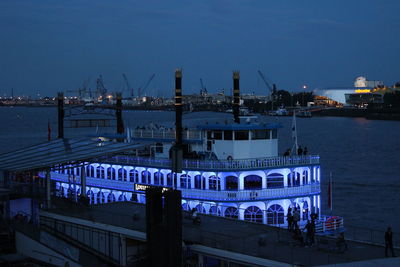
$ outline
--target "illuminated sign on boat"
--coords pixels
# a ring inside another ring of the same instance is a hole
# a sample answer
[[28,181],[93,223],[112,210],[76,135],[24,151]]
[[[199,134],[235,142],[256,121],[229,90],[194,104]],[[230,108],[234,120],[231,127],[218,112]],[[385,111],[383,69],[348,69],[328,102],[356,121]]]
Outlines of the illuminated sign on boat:
[[372,91],[369,89],[357,89],[356,88],[355,93],[369,93]]
[[172,188],[166,187],[157,186],[145,184],[135,184],[134,189],[136,191],[146,191],[147,188],[161,188],[162,192],[164,193],[164,192],[169,190]]

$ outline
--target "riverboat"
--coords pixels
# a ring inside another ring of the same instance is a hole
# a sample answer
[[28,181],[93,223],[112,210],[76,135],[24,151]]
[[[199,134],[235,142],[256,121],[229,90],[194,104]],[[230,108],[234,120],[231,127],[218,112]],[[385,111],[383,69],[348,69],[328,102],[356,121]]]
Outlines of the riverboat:
[[190,129],[185,128],[181,133],[183,157],[181,161],[181,171],[175,172],[173,168],[173,149],[178,131],[172,128],[156,126],[127,129],[127,141],[141,142],[141,147],[128,153],[98,158],[84,163],[85,168],[62,165],[51,170],[51,178],[55,180],[58,194],[64,197],[76,196],[81,194],[80,178],[83,171],[86,178],[86,194],[91,204],[98,204],[119,201],[131,201],[146,203],[145,189],[150,186],[157,186],[166,189],[176,189],[182,192],[182,209],[188,211],[194,208],[201,213],[284,227],[288,226],[286,216],[289,209],[300,211],[300,224],[305,223],[314,215],[318,218],[317,231],[322,232],[343,228],[343,220],[339,217],[332,218],[321,214],[321,169],[318,155],[300,155],[282,156],[278,154],[278,130],[283,127],[278,123],[259,123],[255,116],[239,117],[238,111],[234,122],[206,123]]
[[[91,204],[98,204],[117,201],[133,201],[145,203],[145,190],[147,186],[160,186],[166,188],[174,188],[182,191],[182,209],[187,210],[194,208],[203,213],[281,226],[286,224],[285,216],[290,208],[297,208],[301,213],[301,221],[305,222],[310,219],[311,212],[317,214],[319,218],[324,218],[321,214],[321,174],[318,155],[294,155],[286,157],[278,155],[278,131],[282,125],[275,123],[263,123],[249,122],[249,117],[242,117],[240,124],[205,124],[183,131],[184,150],[183,169],[181,173],[174,173],[171,168],[172,164],[170,153],[175,137],[175,130],[166,128],[146,128],[130,129],[131,140],[142,141],[144,145],[141,149],[122,155],[100,158],[91,162],[86,162],[85,173],[87,181],[87,195]],[[51,174],[61,195],[67,197],[74,194],[80,195],[80,167],[72,168],[64,165],[62,169],[53,169]]]

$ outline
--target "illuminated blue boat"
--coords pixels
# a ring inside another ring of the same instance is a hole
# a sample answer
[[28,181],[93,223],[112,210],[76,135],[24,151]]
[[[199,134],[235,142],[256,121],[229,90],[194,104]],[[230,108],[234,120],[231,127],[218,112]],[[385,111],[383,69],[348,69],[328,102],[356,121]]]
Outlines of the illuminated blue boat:
[[[194,129],[183,131],[184,151],[183,169],[181,173],[172,173],[171,166],[170,151],[175,139],[175,131],[171,129],[130,129],[131,139],[144,143],[141,148],[122,155],[99,158],[90,162],[86,162],[84,171],[87,178],[87,194],[91,204],[98,204],[119,201],[133,201],[145,203],[145,189],[149,186],[157,186],[182,190],[182,209],[187,210],[195,208],[202,213],[234,218],[273,225],[283,226],[287,224],[285,217],[289,209],[297,208],[301,214],[301,222],[309,221],[311,213],[315,213],[321,219],[320,178],[319,155],[295,155],[283,157],[278,155],[278,130],[282,126],[275,123],[260,124],[247,122],[238,124],[211,124],[201,125]],[[61,195],[67,197],[75,192],[80,195],[80,182],[81,168],[69,168],[63,165],[62,169],[52,169],[51,178],[57,180],[57,187]]]

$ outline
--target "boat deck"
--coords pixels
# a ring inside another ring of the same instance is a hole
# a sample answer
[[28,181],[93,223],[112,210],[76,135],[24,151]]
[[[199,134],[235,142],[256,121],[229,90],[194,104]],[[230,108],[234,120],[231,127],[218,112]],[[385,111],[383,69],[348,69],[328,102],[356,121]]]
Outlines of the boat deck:
[[[293,239],[290,232],[285,229],[260,224],[220,217],[201,215],[201,223],[195,226],[184,213],[182,223],[183,239],[186,244],[199,244],[205,246],[272,260],[292,264],[311,266],[330,264],[346,263],[358,261],[374,260],[384,257],[384,246],[346,240],[348,250],[343,253],[336,252],[336,238],[324,236],[316,236],[316,244],[312,247],[301,247],[299,242]],[[67,205],[56,202],[57,209],[46,210],[53,213],[125,228],[145,233],[145,205],[129,202],[117,202],[99,205],[94,205],[87,207],[71,203]],[[400,258],[382,259],[378,261],[384,261],[400,263]],[[400,249],[394,251],[399,255]],[[136,219],[132,219],[135,214]]]

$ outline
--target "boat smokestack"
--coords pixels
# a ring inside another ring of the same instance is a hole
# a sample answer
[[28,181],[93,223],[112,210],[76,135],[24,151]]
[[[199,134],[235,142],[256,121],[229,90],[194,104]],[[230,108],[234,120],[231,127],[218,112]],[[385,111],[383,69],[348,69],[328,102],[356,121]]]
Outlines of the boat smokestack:
[[58,138],[64,138],[64,96],[63,92],[59,92],[57,98],[58,116]]
[[234,71],[233,74],[233,89],[234,99],[233,106],[234,122],[236,123],[240,123],[239,113],[240,103],[240,92],[239,83],[240,75],[239,71]]
[[123,134],[124,132],[124,128],[122,116],[122,93],[118,92],[116,95],[116,111],[117,129],[117,133],[119,134]]
[[181,147],[182,143],[182,70],[178,68],[175,72],[175,105],[176,125],[176,145]]

